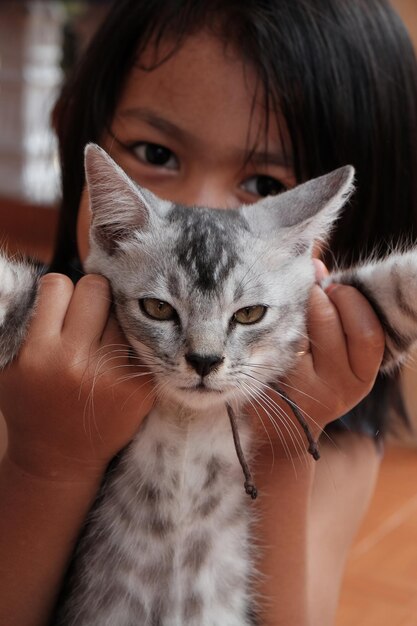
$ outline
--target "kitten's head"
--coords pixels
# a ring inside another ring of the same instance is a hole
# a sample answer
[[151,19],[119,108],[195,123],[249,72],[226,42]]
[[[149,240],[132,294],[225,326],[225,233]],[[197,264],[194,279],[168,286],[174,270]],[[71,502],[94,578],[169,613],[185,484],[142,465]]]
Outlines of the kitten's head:
[[86,149],[86,171],[92,214],[90,237],[90,253],[86,263],[86,271],[104,274],[111,283],[118,319],[132,347],[153,372],[161,393],[189,407],[200,408],[235,398],[250,399],[262,391],[265,383],[285,374],[295,362],[300,343],[305,334],[305,311],[309,292],[314,282],[314,272],[311,258],[313,245],[317,240],[326,238],[352,188],[353,167],[347,166],[281,194],[235,210],[188,208],[164,201],[132,182],[104,151],[91,143]]

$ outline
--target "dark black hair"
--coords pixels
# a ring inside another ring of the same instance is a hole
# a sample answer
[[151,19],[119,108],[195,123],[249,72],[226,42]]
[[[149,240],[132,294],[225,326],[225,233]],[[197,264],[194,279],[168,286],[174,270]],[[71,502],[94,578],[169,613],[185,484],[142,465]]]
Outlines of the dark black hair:
[[376,250],[382,255],[395,242],[417,240],[416,188],[417,184],[417,72],[414,52],[403,24],[386,0],[180,0],[117,0],[64,89],[55,109],[54,120],[60,147],[63,198],[56,247],[51,270],[68,273],[71,263],[77,259],[76,220],[84,180],[83,151],[87,141],[98,142],[110,124],[129,71],[147,45],[169,38],[173,43],[173,54],[187,36],[203,27],[210,28],[237,48],[244,60],[254,66],[264,91],[266,108],[283,115],[291,140],[296,178],[300,181],[322,174],[347,163],[354,165],[357,173],[357,190],[334,232],[325,260],[331,265],[334,257],[348,264]]
[[76,219],[84,180],[83,149],[88,141],[98,142],[111,120],[129,70],[151,40],[157,41],[169,36],[177,47],[188,34],[215,24],[220,36],[227,37],[256,69],[270,108],[283,114],[291,139],[296,177],[299,181],[319,175],[346,163],[354,164],[357,172],[357,191],[334,234],[326,261],[332,265],[333,256],[347,264],[376,249],[383,254],[392,241],[415,240],[417,233],[416,189],[417,183],[417,74],[414,52],[402,22],[385,0],[231,0],[118,0],[113,6],[86,53],[65,86],[56,107],[54,119],[60,146],[63,197],[58,235],[52,269],[66,273],[72,260],[77,258]]

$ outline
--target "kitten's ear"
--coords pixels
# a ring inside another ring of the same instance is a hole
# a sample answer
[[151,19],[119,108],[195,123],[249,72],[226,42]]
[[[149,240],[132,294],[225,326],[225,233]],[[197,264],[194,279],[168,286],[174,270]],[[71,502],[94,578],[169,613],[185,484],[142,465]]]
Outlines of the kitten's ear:
[[273,235],[277,230],[288,229],[288,235],[296,238],[300,249],[310,248],[314,241],[326,239],[340,213],[343,206],[354,189],[354,167],[347,165],[320,177],[313,179],[277,196],[270,196],[253,205],[246,206],[241,209],[253,230],[263,236]]
[[130,236],[133,228],[142,230],[147,225],[152,207],[152,194],[138,187],[113,160],[105,151],[96,144],[90,143],[85,147],[85,167],[86,177],[92,214],[92,222],[90,234],[93,240],[109,254],[115,253],[118,242],[122,241]]

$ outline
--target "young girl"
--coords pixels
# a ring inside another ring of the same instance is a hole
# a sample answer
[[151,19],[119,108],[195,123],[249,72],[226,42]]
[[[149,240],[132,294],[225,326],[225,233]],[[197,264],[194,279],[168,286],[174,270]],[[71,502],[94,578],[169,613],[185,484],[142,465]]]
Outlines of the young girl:
[[[56,105],[55,121],[61,148],[63,199],[57,246],[50,273],[43,278],[37,311],[18,359],[0,375],[0,406],[7,420],[9,443],[0,471],[0,570],[1,576],[0,623],[19,626],[47,624],[72,551],[109,460],[130,440],[153,403],[152,378],[139,390],[132,382],[115,385],[118,375],[111,368],[95,382],[94,399],[97,430],[86,436],[83,420],[90,378],[100,360],[124,339],[110,313],[110,293],[104,278],[85,275],[74,285],[68,277],[79,278],[88,250],[89,207],[84,185],[83,148],[88,141],[100,143],[133,179],[162,197],[190,206],[234,207],[280,191],[349,162],[357,171],[357,191],[339,223],[328,250],[316,251],[329,266],[335,257],[348,264],[374,249],[383,255],[392,240],[415,239],[416,70],[413,52],[401,23],[384,0],[212,0],[118,0]],[[383,334],[369,303],[354,288],[339,286],[325,293],[317,286],[312,290],[308,321],[309,343],[288,383],[292,398],[308,414],[316,434],[333,421],[331,437],[321,436],[322,461],[297,463],[297,477],[280,441],[271,429],[272,447],[266,441],[253,467],[261,494],[255,539],[259,545],[261,624],[296,626],[333,624],[345,556],[371,495],[381,454],[375,440],[383,430],[385,397],[390,389],[385,381],[374,382],[383,351]],[[317,259],[318,276],[326,271],[323,263]]]

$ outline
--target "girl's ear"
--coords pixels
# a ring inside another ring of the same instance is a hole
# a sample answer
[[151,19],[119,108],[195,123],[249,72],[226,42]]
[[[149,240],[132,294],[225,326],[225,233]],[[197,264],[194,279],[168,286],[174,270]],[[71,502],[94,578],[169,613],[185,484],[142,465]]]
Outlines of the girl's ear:
[[261,200],[254,205],[245,206],[241,210],[249,223],[252,230],[262,237],[275,237],[278,231],[283,239],[291,241],[301,250],[310,249],[314,242],[318,240],[325,240],[328,236],[345,203],[354,189],[354,167],[347,165],[318,178],[313,179],[277,196],[271,196]]
[[117,244],[131,235],[132,229],[141,230],[145,228],[149,221],[152,208],[153,194],[137,186],[103,149],[96,144],[90,143],[85,147],[85,170],[92,215],[92,221],[90,235],[95,242],[109,254],[113,254],[117,248]]

